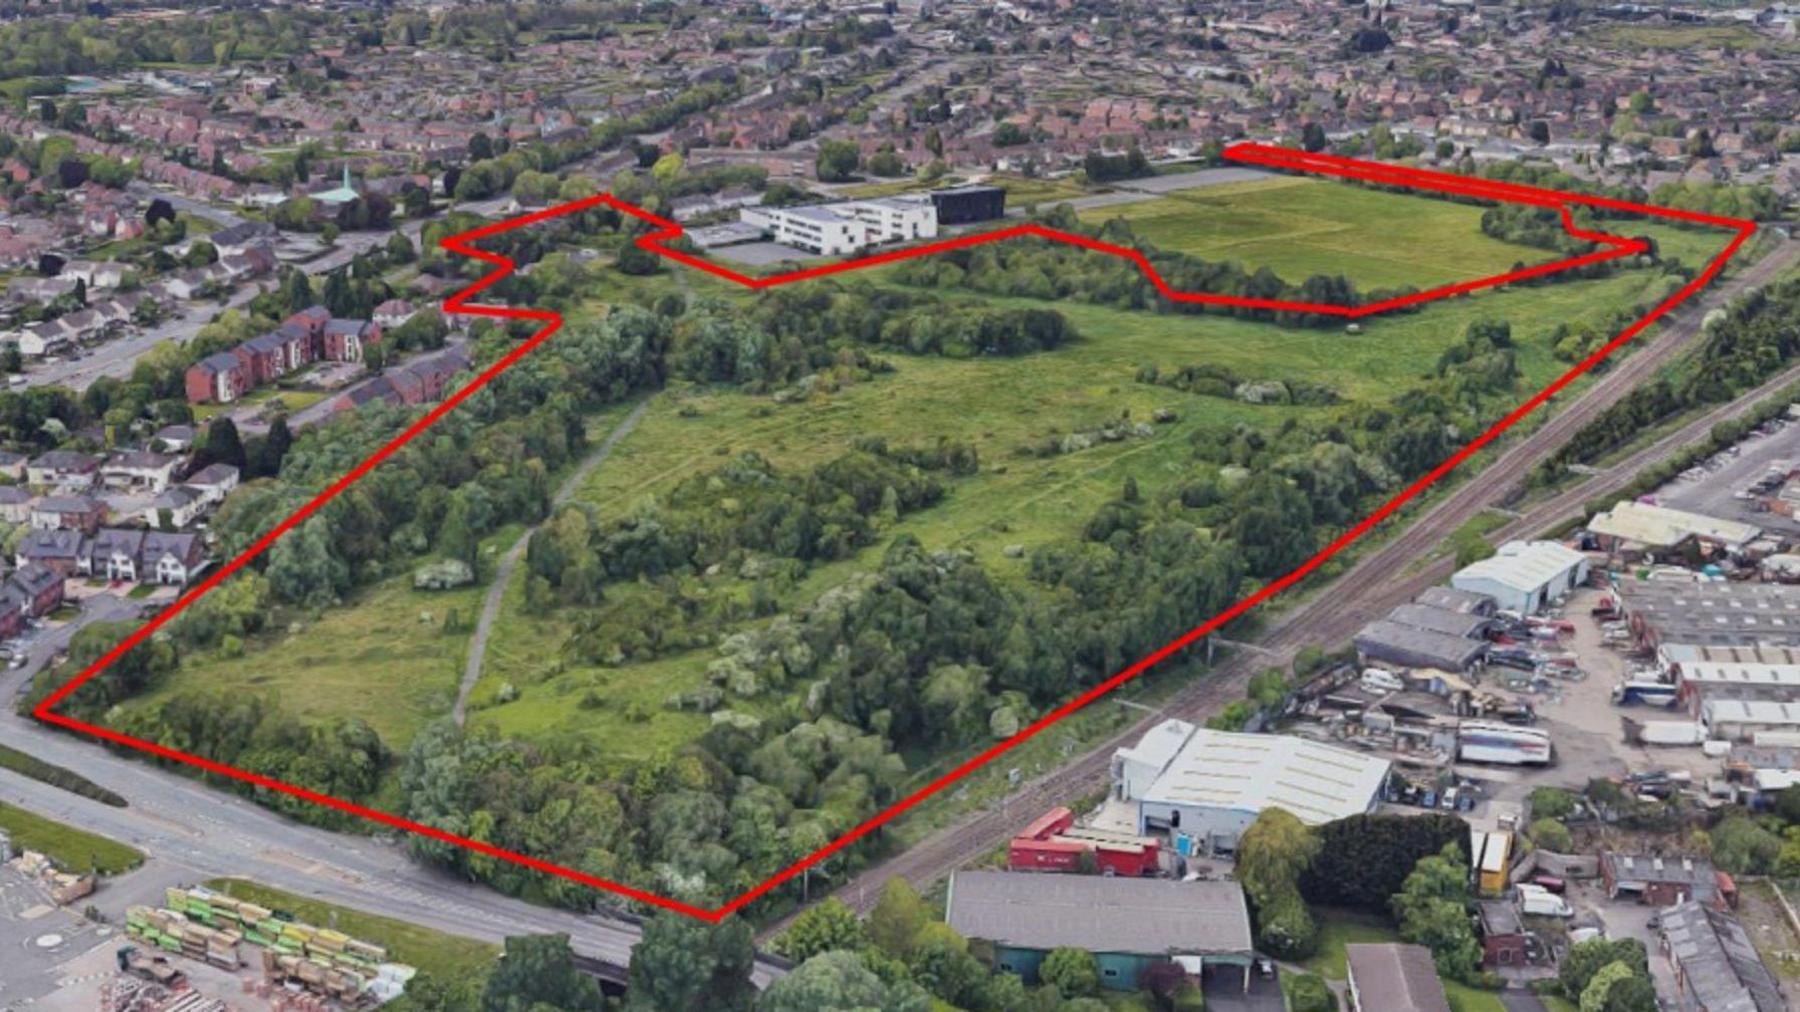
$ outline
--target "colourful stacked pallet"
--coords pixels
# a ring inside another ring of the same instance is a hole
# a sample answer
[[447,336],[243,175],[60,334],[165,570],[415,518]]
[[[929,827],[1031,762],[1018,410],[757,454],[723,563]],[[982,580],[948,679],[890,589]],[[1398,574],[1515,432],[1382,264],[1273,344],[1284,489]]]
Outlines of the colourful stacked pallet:
[[147,944],[227,969],[235,969],[242,964],[238,948],[244,936],[236,930],[215,928],[195,921],[184,911],[171,909],[164,910],[135,906],[127,909],[127,931]]
[[264,948],[263,965],[269,976],[297,980],[309,988],[341,998],[352,996],[372,987],[385,998],[399,993],[415,971],[409,966],[389,962],[386,948],[356,939],[344,933],[292,920],[267,908],[199,887],[188,889],[169,888],[165,893],[169,908],[191,921],[234,934]]

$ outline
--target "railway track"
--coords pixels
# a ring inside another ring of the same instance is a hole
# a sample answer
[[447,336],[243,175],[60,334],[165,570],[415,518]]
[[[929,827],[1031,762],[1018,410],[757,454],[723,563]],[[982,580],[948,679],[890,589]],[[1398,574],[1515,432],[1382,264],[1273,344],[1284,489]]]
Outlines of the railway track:
[[[1271,617],[1254,650],[1241,650],[1205,676],[1177,692],[1160,711],[1148,715],[1052,771],[1026,783],[999,808],[974,812],[904,851],[870,867],[830,893],[858,912],[868,912],[888,880],[901,876],[922,888],[1005,842],[1018,827],[1020,813],[1033,813],[1092,791],[1108,779],[1112,754],[1169,716],[1200,723],[1240,696],[1249,677],[1266,666],[1287,664],[1303,645],[1347,642],[1363,624],[1448,577],[1453,559],[1428,557],[1456,529],[1483,510],[1521,490],[1529,470],[1628,392],[1678,355],[1700,333],[1704,312],[1771,280],[1800,261],[1800,243],[1788,241],[1750,266],[1705,290],[1666,318],[1657,332],[1571,399],[1547,422],[1511,444],[1486,467],[1431,504],[1403,529],[1369,551],[1325,587]],[[1534,533],[1573,514],[1585,500],[1619,485],[1650,461],[1704,435],[1710,427],[1800,376],[1799,365],[1623,460],[1530,507],[1495,533],[1502,538]],[[766,929],[764,938],[778,934],[792,915]]]

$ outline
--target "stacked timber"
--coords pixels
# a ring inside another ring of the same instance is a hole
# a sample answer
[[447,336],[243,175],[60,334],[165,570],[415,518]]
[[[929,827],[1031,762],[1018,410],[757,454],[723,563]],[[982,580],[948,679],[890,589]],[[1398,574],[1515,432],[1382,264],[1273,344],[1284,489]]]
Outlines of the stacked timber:
[[132,936],[163,951],[179,954],[223,968],[236,970],[242,963],[238,949],[243,937],[239,931],[217,929],[192,921],[181,911],[134,906],[127,909],[127,932]]

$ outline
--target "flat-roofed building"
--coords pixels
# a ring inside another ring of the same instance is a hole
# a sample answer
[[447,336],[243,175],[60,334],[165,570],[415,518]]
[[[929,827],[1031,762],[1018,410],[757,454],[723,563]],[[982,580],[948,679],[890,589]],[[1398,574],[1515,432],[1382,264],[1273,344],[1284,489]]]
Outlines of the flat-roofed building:
[[935,237],[938,232],[936,209],[928,198],[920,197],[890,197],[838,203],[777,208],[771,207],[742,208],[740,221],[764,231],[773,241],[822,256],[849,255],[867,246]]

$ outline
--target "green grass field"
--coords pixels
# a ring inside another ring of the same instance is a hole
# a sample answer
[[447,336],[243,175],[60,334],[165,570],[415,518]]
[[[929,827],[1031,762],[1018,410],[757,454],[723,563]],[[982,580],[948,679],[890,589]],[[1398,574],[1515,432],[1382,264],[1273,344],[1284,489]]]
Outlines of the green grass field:
[[475,974],[484,974],[499,957],[499,946],[444,933],[410,923],[306,898],[242,879],[224,878],[205,881],[206,888],[292,915],[300,921],[341,931],[358,939],[387,947],[393,960],[411,965],[440,980],[451,980]]
[[[1344,274],[1364,289],[1409,284],[1425,288],[1505,272],[1518,263],[1535,264],[1556,258],[1548,251],[1492,239],[1479,231],[1483,208],[1306,178],[1277,178],[1180,191],[1157,199],[1084,211],[1080,217],[1093,223],[1123,217],[1139,236],[1160,247],[1215,260],[1237,260],[1252,269],[1268,266],[1294,284],[1315,273]],[[1666,221],[1649,218],[1603,220],[1598,228],[1624,236],[1649,235],[1657,241],[1662,254],[1699,268],[1712,259],[1731,237],[1725,230],[1680,226]]]
[[0,802],[0,827],[11,836],[15,850],[32,850],[46,854],[66,871],[79,874],[90,872],[102,875],[110,875],[134,869],[143,863],[146,855],[130,846],[65,825],[13,806]]
[[[613,518],[740,451],[755,450],[783,468],[806,468],[840,454],[856,437],[880,436],[900,445],[943,434],[975,442],[984,465],[979,474],[956,482],[945,505],[903,519],[878,543],[854,558],[814,569],[782,602],[797,607],[879,558],[891,535],[911,534],[930,547],[968,547],[1000,577],[1023,579],[1026,562],[1004,554],[1009,545],[1032,547],[1076,534],[1099,504],[1115,496],[1128,476],[1147,489],[1168,488],[1190,472],[1193,439],[1239,422],[1268,426],[1330,408],[1251,405],[1195,396],[1134,381],[1140,364],[1216,363],[1253,377],[1305,378],[1329,384],[1349,399],[1382,399],[1433,370],[1440,351],[1474,318],[1493,316],[1513,320],[1524,392],[1543,385],[1567,367],[1551,358],[1548,334],[1555,323],[1592,318],[1642,297],[1656,281],[1638,271],[1600,280],[1477,295],[1414,314],[1365,321],[1363,333],[1282,329],[1227,317],[1158,315],[1067,302],[1057,307],[1079,325],[1085,339],[1051,352],[1019,358],[962,360],[889,355],[898,372],[793,404],[719,388],[674,387],[658,397],[639,425],[577,496]],[[711,647],[618,668],[563,664],[556,649],[571,635],[570,614],[529,612],[518,586],[510,589],[489,648],[471,719],[523,737],[576,734],[621,757],[640,757],[689,739],[709,725],[704,714],[663,710],[663,699],[705,685]],[[1068,433],[1120,417],[1147,422],[1159,407],[1177,412],[1177,422],[1153,426],[1153,435],[1048,458],[1017,456],[1016,448],[1054,432]],[[740,593],[744,588],[729,577],[706,581],[709,593]],[[494,704],[503,686],[511,686],[512,701]]]
[[1128,222],[1139,237],[1163,249],[1188,253],[1208,260],[1236,260],[1252,270],[1266,266],[1294,284],[1313,274],[1343,274],[1364,289],[1411,284],[1422,288],[1501,273],[1521,261],[1530,264],[1552,259],[1549,251],[1502,242],[1480,233],[1481,207],[1420,198],[1310,178],[1274,178],[1178,191],[1156,199],[1088,210],[1081,217],[1096,223],[1119,217]]
[[[816,568],[781,596],[782,607],[799,607],[878,559],[893,535],[913,535],[930,548],[968,548],[1001,579],[1024,580],[1027,563],[1008,552],[1070,537],[1131,478],[1155,495],[1193,474],[1193,445],[1241,423],[1266,428],[1334,412],[1335,408],[1244,404],[1135,382],[1141,365],[1219,364],[1248,379],[1307,380],[1332,387],[1347,401],[1382,402],[1431,374],[1443,349],[1480,317],[1511,320],[1524,396],[1567,368],[1552,358],[1549,334],[1557,324],[1603,319],[1615,309],[1661,293],[1665,282],[1649,271],[1628,271],[1609,278],[1480,293],[1407,314],[1370,318],[1355,335],[1342,328],[1291,329],[1219,315],[1174,315],[1069,302],[1056,304],[1084,336],[1056,351],[1014,358],[953,359],[881,353],[897,371],[790,403],[733,389],[675,384],[656,397],[637,428],[576,495],[613,519],[740,451],[755,450],[783,469],[806,469],[842,453],[856,437],[880,436],[900,446],[945,436],[975,444],[983,465],[978,474],[955,480],[944,504],[903,518],[856,557]],[[149,701],[196,687],[267,692],[301,718],[361,714],[396,751],[453,701],[468,636],[440,631],[450,608],[471,626],[484,589],[422,595],[404,574],[371,588],[293,634],[269,634],[242,658],[192,657]],[[564,656],[578,613],[527,609],[522,580],[514,578],[488,647],[483,677],[472,697],[471,720],[526,739],[575,735],[624,760],[689,742],[710,724],[707,715],[663,709],[667,697],[705,685],[713,647],[615,667],[579,663]],[[1106,210],[1134,213],[1141,228],[1186,234],[1197,250],[1223,219],[1241,218],[1259,250],[1290,265],[1387,270],[1412,281],[1455,250],[1482,258],[1474,274],[1545,256],[1480,236],[1477,208],[1309,180],[1275,179]],[[571,315],[578,319],[650,287],[746,299],[742,290],[695,272],[636,279],[601,270],[588,307]],[[1142,436],[1049,457],[1020,455],[1021,447],[1128,418],[1148,423],[1160,408],[1178,416]],[[1357,262],[1349,236],[1365,235],[1373,220],[1410,222],[1422,245],[1390,263]],[[693,581],[706,595],[744,595],[749,586],[731,574]],[[607,587],[609,601],[628,601],[641,588]],[[595,439],[623,412],[613,412],[593,423]],[[500,551],[520,534],[514,529],[489,540]],[[990,299],[999,304],[1044,306],[1028,300]],[[779,706],[779,700],[759,700],[738,707]],[[908,757],[923,767],[936,757]]]
[[1795,42],[1760,33],[1745,25],[1705,25],[1687,24],[1671,25],[1629,24],[1625,25],[1609,25],[1597,31],[1598,37],[1607,43],[1637,48],[1689,50],[1707,48],[1728,48],[1740,50],[1778,49],[1792,51],[1800,48]]
[[[404,751],[416,731],[432,718],[449,712],[456,695],[467,638],[479,604],[479,587],[437,592],[413,591],[410,572],[382,581],[292,633],[285,628],[247,644],[244,657],[228,658],[215,653],[192,655],[156,691],[134,700],[132,706],[152,706],[177,693],[187,691],[258,692],[278,701],[284,710],[307,720],[357,715],[366,721],[392,750]],[[461,632],[443,632],[446,615],[454,609],[461,619]]]

